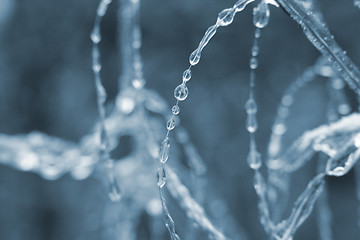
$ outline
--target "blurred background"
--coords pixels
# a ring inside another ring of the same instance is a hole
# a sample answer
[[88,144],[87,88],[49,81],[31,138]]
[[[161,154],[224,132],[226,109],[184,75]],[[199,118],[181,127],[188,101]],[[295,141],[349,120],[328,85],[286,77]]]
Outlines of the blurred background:
[[[98,118],[94,81],[91,69],[91,42],[89,36],[93,26],[98,1],[92,0],[63,1],[19,0],[0,0],[0,132],[6,134],[25,134],[35,130],[76,143],[92,129]],[[189,96],[181,105],[180,124],[188,131],[191,139],[207,166],[207,172],[203,177],[211,190],[208,194],[222,200],[204,206],[209,215],[214,218],[219,211],[231,215],[233,230],[227,230],[231,239],[240,239],[238,231],[247,239],[265,239],[266,235],[259,221],[256,195],[253,189],[253,172],[247,165],[246,161],[249,145],[249,137],[245,127],[246,113],[243,106],[248,97],[249,61],[254,29],[252,22],[252,6],[237,15],[230,27],[220,28],[203,52],[201,61],[193,70],[193,76],[188,84]],[[93,175],[83,181],[76,181],[67,174],[54,181],[48,181],[33,173],[22,172],[5,165],[0,165],[0,239],[8,240],[27,239],[123,239],[109,230],[123,216],[121,212],[110,221],[104,217],[123,203],[111,203],[107,196],[107,188],[99,178]],[[154,90],[170,104],[174,104],[173,90],[181,81],[182,72],[188,67],[188,57],[198,44],[207,28],[216,22],[217,15],[221,10],[233,6],[234,0],[193,0],[171,1],[147,0],[141,2],[141,20],[143,69],[147,88]],[[301,29],[283,10],[271,6],[271,18],[259,42],[260,50],[255,92],[259,110],[258,116],[259,128],[256,135],[259,151],[265,157],[277,106],[286,87],[308,67],[314,64],[319,54],[304,36]],[[333,214],[333,239],[359,239],[360,229],[357,223],[357,203],[353,171],[341,178],[327,178],[329,204]],[[304,132],[326,122],[327,100],[326,79],[319,78],[298,94],[288,122],[288,130],[283,139],[286,147]],[[330,1],[320,0],[318,6],[335,38],[356,64],[360,67],[360,10],[354,7],[352,1]],[[119,1],[114,0],[103,20],[101,50],[103,63],[102,76],[108,95],[107,105],[111,110],[118,92],[118,79],[121,72],[121,64],[117,19]],[[135,239],[169,239],[159,214],[144,209],[131,224]],[[290,201],[293,202],[316,172],[316,163],[311,161],[293,176]],[[183,211],[170,196],[169,206],[178,228],[179,235],[185,237],[189,227]],[[299,230],[294,239],[319,239],[314,213]],[[352,92],[347,90],[347,99],[355,112],[356,106]],[[156,191],[155,168],[147,170],[154,175],[154,188]],[[208,239],[199,232],[196,239]],[[286,216],[291,212],[291,204],[287,207]],[[123,222],[117,229],[127,228]],[[221,221],[213,223],[221,228]],[[132,149],[129,142],[124,148]],[[165,135],[165,121],[162,130]]]

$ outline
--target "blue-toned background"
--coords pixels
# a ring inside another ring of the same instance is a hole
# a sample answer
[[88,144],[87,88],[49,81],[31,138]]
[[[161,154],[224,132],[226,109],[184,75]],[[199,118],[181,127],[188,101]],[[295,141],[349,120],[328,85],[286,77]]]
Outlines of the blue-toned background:
[[[85,0],[70,1],[12,0],[0,0],[0,132],[8,134],[26,133],[36,130],[50,135],[77,142],[89,131],[98,119],[94,81],[91,69],[91,42],[89,37],[93,24],[98,2]],[[249,239],[265,239],[266,235],[259,221],[256,195],[252,187],[253,173],[246,163],[249,137],[245,127],[246,114],[244,107],[248,94],[249,69],[248,64],[253,37],[252,10],[248,8],[237,16],[230,27],[221,28],[203,52],[200,63],[193,70],[193,76],[188,84],[189,96],[181,106],[181,125],[185,127],[208,167],[205,177],[214,194],[224,200],[226,211],[232,215],[236,228],[242,228]],[[66,175],[55,181],[47,181],[32,173],[21,172],[7,166],[0,165],[0,239],[8,240],[29,239],[119,239],[106,233],[107,227],[117,221],[109,223],[103,220],[105,206],[123,203],[110,203],[107,197],[107,187],[95,176],[82,181],[76,181]],[[234,1],[226,0],[171,1],[143,0],[141,4],[141,27],[143,42],[141,51],[147,88],[155,90],[170,104],[174,104],[173,90],[181,81],[182,72],[188,67],[188,57],[198,44],[208,26],[215,23],[218,12],[233,5]],[[258,116],[259,128],[256,134],[259,150],[265,157],[272,125],[281,96],[285,88],[309,66],[313,65],[319,54],[304,36],[300,27],[282,10],[271,7],[271,19],[260,40],[259,67],[257,73],[255,93],[259,110]],[[350,173],[342,178],[327,178],[330,205],[333,215],[333,239],[359,240],[360,229],[357,223],[357,207],[354,174]],[[360,65],[360,10],[354,7],[352,0],[322,1],[318,5],[336,39],[358,66]],[[320,78],[296,95],[296,101],[290,118],[284,145],[288,145],[305,131],[326,122],[327,98],[325,87],[326,80]],[[103,39],[100,46],[103,64],[102,76],[109,98],[107,102],[110,110],[114,103],[118,87],[118,77],[121,72],[121,61],[119,57],[117,14],[119,3],[114,0],[102,24]],[[293,202],[316,172],[316,163],[310,162],[293,177],[290,202]],[[137,239],[153,239],[152,217],[145,211],[134,223]],[[319,239],[315,219],[313,214],[299,230],[294,239]],[[169,197],[170,206],[181,237],[186,235],[186,219],[180,208]],[[159,223],[157,230],[163,239],[168,239],[165,227]],[[351,91],[347,91],[348,100],[355,110],[356,105]],[[131,151],[131,142],[124,145],[124,152]],[[156,186],[154,169],[148,169],[154,172],[154,187]],[[289,206],[285,216],[291,211]],[[199,239],[207,239],[200,234]],[[203,206],[209,211],[210,206]]]

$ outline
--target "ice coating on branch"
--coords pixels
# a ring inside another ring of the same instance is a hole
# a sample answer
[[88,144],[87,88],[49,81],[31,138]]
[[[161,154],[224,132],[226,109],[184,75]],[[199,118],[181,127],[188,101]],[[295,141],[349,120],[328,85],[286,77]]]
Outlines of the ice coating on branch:
[[[345,117],[344,117],[338,121],[327,125],[323,125],[319,127],[312,130],[306,132],[291,145],[288,149],[281,157],[281,159],[287,159],[287,161],[282,162],[281,166],[282,166],[284,171],[291,172],[296,170],[305,164],[311,157],[317,151],[324,151],[326,154],[330,152],[335,153],[341,150],[339,144],[328,144],[328,142],[335,138],[337,138],[341,136],[349,140],[355,137],[354,134],[360,132],[360,114],[354,113],[350,115]],[[323,142],[330,150],[325,151],[325,146],[320,147],[319,143]]]
[[[319,239],[322,240],[331,240],[333,239],[332,234],[332,215],[329,204],[327,188],[325,184],[323,192],[320,196],[318,200],[316,205],[317,211],[317,223],[319,230]],[[317,171],[319,172],[323,172],[325,167],[326,162],[324,160],[323,162],[324,155],[323,157],[318,159],[318,167]]]
[[254,26],[258,28],[262,28],[266,27],[269,22],[270,16],[270,10],[268,4],[263,0],[253,9],[253,22]]
[[202,51],[209,42],[216,32],[218,27],[223,26],[227,26],[231,24],[232,23],[236,13],[241,11],[250,3],[254,1],[255,0],[240,0],[236,2],[232,8],[228,8],[221,11],[218,15],[218,17],[216,23],[208,28],[198,46],[191,54],[189,57],[189,61],[191,66],[194,66],[198,64],[200,60]]
[[327,175],[340,177],[344,175],[350,171],[354,165],[358,160],[360,156],[360,150],[354,145],[354,141],[352,138],[342,149],[337,152],[335,156],[329,159],[327,163],[326,170]]
[[219,240],[223,240],[227,239],[211,222],[207,217],[204,210],[202,206],[197,203],[191,196],[187,188],[183,185],[178,177],[174,173],[170,168],[167,168],[168,175],[169,181],[168,186],[169,184],[169,190],[175,198],[179,201],[182,206],[186,211],[187,216],[192,219],[214,239]]
[[333,36],[328,29],[315,12],[315,11],[309,8],[305,8],[303,4],[299,1],[293,0],[278,0],[278,2],[282,7],[298,24],[302,26],[305,35],[309,40],[328,60],[333,67],[339,74],[358,95],[360,95],[360,72],[358,68],[351,60],[335,41]]
[[316,200],[320,195],[323,189],[324,183],[324,178],[325,174],[321,173],[312,179],[307,186],[304,192],[299,196],[294,205],[291,215],[277,226],[277,232],[273,234],[276,239],[286,240],[291,239],[295,232],[299,227],[308,217],[311,213]]

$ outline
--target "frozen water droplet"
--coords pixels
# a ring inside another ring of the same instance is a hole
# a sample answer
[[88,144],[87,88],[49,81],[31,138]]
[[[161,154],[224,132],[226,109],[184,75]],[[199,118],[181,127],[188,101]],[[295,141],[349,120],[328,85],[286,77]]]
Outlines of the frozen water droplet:
[[283,135],[287,130],[286,126],[282,123],[278,123],[274,125],[273,128],[274,133],[278,135]]
[[187,86],[183,83],[179,85],[175,88],[174,93],[175,98],[179,101],[182,101],[186,99],[188,95],[188,90]]
[[257,130],[258,127],[256,117],[254,114],[249,114],[247,118],[246,127],[248,131],[248,132],[253,133]]
[[259,28],[263,28],[268,24],[270,16],[270,11],[268,5],[265,1],[262,1],[254,8],[253,13],[253,23],[255,27]]
[[102,65],[100,63],[96,62],[92,65],[92,70],[97,73],[100,72],[100,71],[102,67]]
[[334,78],[333,80],[332,78],[331,84],[332,88],[337,89],[335,90],[340,90],[344,88],[345,85],[343,80],[339,78]]
[[282,99],[282,104],[285,106],[290,106],[292,105],[294,100],[293,101],[293,97],[290,95],[285,95]]
[[227,8],[229,9],[225,9],[218,14],[217,24],[220,26],[226,26],[231,24],[232,23],[236,12],[235,13],[235,9],[231,8]]
[[250,59],[250,61],[249,65],[251,69],[256,69],[258,66],[258,62],[257,58],[253,57]]
[[175,127],[175,120],[176,119],[173,118],[169,119],[166,126],[169,131],[174,129]]
[[119,187],[117,179],[114,177],[113,177],[110,182],[109,189],[109,196],[110,200],[114,202],[118,202],[120,201],[122,196],[121,195],[120,187]]
[[172,112],[174,115],[178,115],[180,111],[180,109],[178,105],[174,105],[172,108]]
[[249,98],[246,103],[245,106],[245,107],[247,114],[253,114],[257,113],[257,105],[254,99],[255,98]]
[[129,114],[133,112],[135,108],[136,104],[133,98],[129,97],[118,97],[116,103],[120,111],[125,114]]
[[170,142],[168,137],[166,137],[163,141],[160,148],[160,161],[161,163],[165,163],[168,160],[170,147]]
[[351,109],[349,105],[345,103],[341,104],[338,106],[338,112],[342,115],[346,115],[350,113],[351,111]]
[[193,66],[199,63],[201,55],[201,51],[199,49],[195,49],[191,54],[189,58],[189,61],[192,66]]
[[261,34],[260,28],[257,28],[255,31],[255,35],[254,33],[255,38],[260,38]]
[[255,172],[254,181],[254,186],[256,193],[260,196],[264,194],[266,189],[265,183],[263,178],[259,172]]
[[252,48],[252,56],[255,57],[258,55],[259,51],[259,46],[258,45],[254,45]]
[[166,173],[164,168],[159,168],[157,171],[157,185],[161,188],[163,188],[165,186],[166,182]]
[[98,96],[98,101],[102,104],[104,104],[106,100],[107,96],[105,88],[104,89],[103,85],[98,84],[97,86]]
[[145,80],[142,78],[136,78],[132,80],[132,84],[135,89],[141,89],[145,84]]
[[90,37],[91,39],[94,44],[98,44],[101,40],[101,36],[100,33],[99,28],[93,28],[95,29],[91,32]]
[[261,154],[259,153],[255,150],[251,150],[248,155],[247,160],[249,167],[255,170],[260,168],[262,164],[261,159]]
[[184,71],[182,78],[184,82],[186,82],[190,80],[192,75],[191,72],[191,71],[192,70],[188,69]]

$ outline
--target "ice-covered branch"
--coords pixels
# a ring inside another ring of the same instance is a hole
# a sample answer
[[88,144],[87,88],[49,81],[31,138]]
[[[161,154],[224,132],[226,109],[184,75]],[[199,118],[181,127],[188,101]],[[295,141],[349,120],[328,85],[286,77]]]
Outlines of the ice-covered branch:
[[360,94],[360,72],[356,65],[351,60],[346,54],[346,53],[336,42],[326,26],[316,15],[311,8],[307,8],[301,1],[289,0],[276,0],[286,12],[302,27],[305,34],[309,40],[328,60],[348,84],[359,96]]
[[281,157],[282,159],[286,159],[286,161],[282,161],[282,169],[288,172],[292,172],[298,169],[306,163],[313,155],[317,151],[321,151],[330,156],[333,156],[342,150],[343,141],[349,141],[355,137],[358,132],[360,132],[360,114],[354,113],[328,125],[324,125],[306,132],[291,145]]
[[312,179],[307,186],[304,192],[299,196],[294,205],[291,215],[285,220],[277,225],[277,230],[273,234],[274,237],[279,240],[287,240],[292,239],[292,237],[295,232],[308,217],[312,211],[314,205],[317,199],[320,195],[323,189],[324,183],[324,178],[325,174],[321,173]]
[[197,203],[191,196],[189,190],[183,185],[178,177],[171,168],[167,167],[167,176],[169,180],[168,183],[168,188],[172,195],[180,204],[185,211],[188,217],[194,220],[202,229],[208,233],[211,239],[222,240],[227,239],[211,222],[206,215],[204,210],[202,206]]

